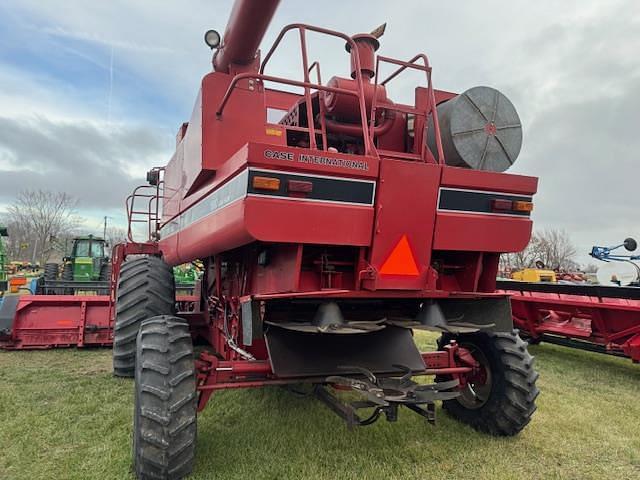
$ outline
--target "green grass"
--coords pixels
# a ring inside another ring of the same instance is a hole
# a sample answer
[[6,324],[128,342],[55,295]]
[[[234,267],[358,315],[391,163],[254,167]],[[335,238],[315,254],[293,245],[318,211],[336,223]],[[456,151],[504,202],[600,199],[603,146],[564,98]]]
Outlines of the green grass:
[[[323,405],[311,397],[297,397],[280,388],[228,391],[215,394],[206,410],[199,416],[197,458],[193,479],[315,479],[446,478],[505,479],[598,479],[603,478],[640,479],[640,367],[626,360],[547,345],[531,347],[540,372],[538,410],[529,426],[516,438],[499,439],[483,435],[448,418],[439,408],[437,426],[431,426],[409,410],[401,411],[397,424],[383,422],[351,432]],[[112,378],[109,350],[67,350],[0,353],[0,479],[132,479],[130,449],[132,402],[132,381]],[[431,344],[434,337],[420,336],[422,343]]]

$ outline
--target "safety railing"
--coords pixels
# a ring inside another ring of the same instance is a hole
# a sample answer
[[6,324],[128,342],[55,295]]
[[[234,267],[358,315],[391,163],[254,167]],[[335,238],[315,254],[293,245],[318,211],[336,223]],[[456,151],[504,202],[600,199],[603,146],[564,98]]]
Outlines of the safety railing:
[[[369,135],[372,140],[375,134],[375,122],[378,106],[377,102],[378,84],[378,77],[380,69],[380,63],[387,63],[400,66],[379,84],[385,86],[391,81],[407,69],[411,69],[425,72],[427,84],[427,106],[423,109],[385,103],[383,107],[387,111],[392,110],[424,118],[424,127],[426,128],[429,114],[431,113],[433,120],[434,135],[436,144],[437,155],[436,162],[440,164],[444,163],[444,156],[440,134],[440,130],[434,93],[432,83],[431,74],[432,70],[429,64],[428,57],[424,54],[418,54],[408,61],[403,61],[378,55],[376,61],[374,88],[369,126]],[[419,160],[423,162],[427,162],[426,153],[427,146],[425,136],[421,140]],[[420,60],[424,63],[422,65],[415,63]]]
[[151,241],[157,241],[161,217],[160,216],[160,204],[162,197],[162,193],[163,180],[159,177],[164,170],[163,166],[152,169],[158,172],[158,180],[156,185],[142,185],[135,188],[132,193],[126,199],[127,225],[128,223],[127,237],[130,242],[135,243],[133,224],[146,224],[148,237],[146,240]]
[[[360,113],[360,119],[365,155],[374,154],[373,142],[368,133],[369,129],[363,85],[364,81],[362,77],[360,57],[354,40],[346,34],[331,30],[304,24],[291,24],[283,28],[265,57],[258,73],[248,72],[239,74],[234,77],[221,101],[216,113],[218,117],[222,116],[225,108],[239,81],[246,79],[252,79],[277,83],[303,88],[305,101],[308,127],[304,130],[308,131],[310,148],[317,149],[315,120],[313,114],[311,91],[315,90],[319,92],[329,92],[357,97]],[[349,45],[353,55],[355,66],[357,88],[355,92],[347,89],[325,86],[320,84],[319,64],[317,69],[318,75],[318,83],[311,82],[310,77],[311,71],[318,62],[314,62],[310,67],[308,60],[306,35],[306,31],[310,31],[342,39]],[[265,69],[272,56],[286,34],[293,30],[299,31],[304,81],[299,81],[264,74]],[[322,125],[320,133],[323,139],[323,146],[327,148],[326,127]],[[321,115],[322,120],[325,115]]]
[[[325,105],[325,100],[324,91],[318,91],[319,109],[319,116],[321,132],[321,136],[323,143],[323,149],[325,152],[328,148],[328,142],[326,132]],[[309,67],[308,72],[310,73],[315,67],[316,73],[317,85],[322,85],[321,73],[320,69],[320,65],[318,61],[314,61]]]

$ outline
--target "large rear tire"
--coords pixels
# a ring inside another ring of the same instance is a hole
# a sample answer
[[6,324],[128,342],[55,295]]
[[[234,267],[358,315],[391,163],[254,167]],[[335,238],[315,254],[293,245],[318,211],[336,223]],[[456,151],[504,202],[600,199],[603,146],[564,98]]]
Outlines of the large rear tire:
[[61,279],[65,281],[69,281],[69,282],[74,280],[73,273],[73,264],[71,263],[65,263],[63,269],[61,277]]
[[57,280],[58,276],[59,266],[57,263],[45,263],[44,268],[44,280],[47,281],[53,281]]
[[52,288],[46,286],[48,282],[55,281],[58,279],[59,267],[58,263],[45,263],[44,268],[43,278],[45,286],[43,290],[44,294],[53,295],[61,293],[56,291],[56,289]]
[[113,354],[113,375],[124,377],[133,377],[135,367],[136,339],[142,321],[158,315],[173,315],[175,311],[175,288],[172,270],[163,260],[157,257],[141,257],[126,262],[122,265],[118,281],[116,305],[116,318],[114,331]]
[[527,350],[527,346],[515,330],[510,332],[488,333],[483,332],[453,336],[449,334],[443,335],[437,343],[441,349],[452,340],[456,340],[459,345],[469,350],[473,356],[481,365],[481,373],[469,380],[460,397],[443,402],[443,408],[452,417],[471,426],[477,430],[496,436],[513,436],[520,432],[529,422],[536,409],[535,401],[540,391],[535,385],[538,375],[533,366],[534,360]]
[[[63,270],[61,275],[61,279],[66,282],[74,282],[73,265],[71,262],[66,262],[63,267]],[[64,288],[64,295],[74,295],[74,287]]]
[[111,280],[111,276],[112,268],[110,262],[105,262],[107,263],[102,264],[99,276],[99,280],[102,281],[109,281]]
[[192,340],[187,323],[178,317],[162,315],[145,320],[140,329],[137,340],[135,378],[135,398],[133,444],[134,467],[138,479],[176,480],[185,477],[192,471],[195,455],[197,398]]
[[[110,262],[104,262],[101,267],[99,277],[99,281],[104,282],[110,282],[111,280],[112,267]],[[109,295],[109,289],[108,289],[98,291],[98,295]]]

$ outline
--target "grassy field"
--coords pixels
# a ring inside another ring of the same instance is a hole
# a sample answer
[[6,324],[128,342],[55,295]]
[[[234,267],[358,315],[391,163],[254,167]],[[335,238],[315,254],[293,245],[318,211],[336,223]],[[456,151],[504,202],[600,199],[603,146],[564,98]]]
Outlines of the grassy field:
[[[540,372],[538,410],[531,424],[516,438],[498,439],[483,435],[448,418],[440,409],[437,426],[430,426],[411,411],[402,411],[397,424],[382,422],[350,433],[338,418],[312,397],[298,397],[280,388],[222,392],[216,395],[199,418],[197,460],[193,479],[358,479],[443,478],[508,479],[598,479],[603,478],[640,479],[640,367],[625,360],[547,345],[531,347]],[[131,479],[130,443],[132,404],[132,381],[112,378],[110,350],[59,350],[38,352],[0,352],[0,479]],[[433,343],[433,337],[421,336],[422,344]]]

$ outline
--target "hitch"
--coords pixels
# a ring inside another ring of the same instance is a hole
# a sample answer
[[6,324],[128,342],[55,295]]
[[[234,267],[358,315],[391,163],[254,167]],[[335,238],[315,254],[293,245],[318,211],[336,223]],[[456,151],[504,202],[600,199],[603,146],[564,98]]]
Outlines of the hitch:
[[[425,418],[431,424],[435,424],[435,401],[453,399],[460,395],[460,391],[448,391],[460,385],[457,379],[429,384],[419,384],[412,380],[412,372],[409,367],[402,365],[392,365],[401,372],[401,376],[390,376],[378,377],[368,370],[360,367],[348,366],[339,368],[358,373],[357,377],[332,375],[326,378],[324,384],[315,386],[315,395],[347,423],[348,428],[370,425],[376,422],[383,414],[389,423],[397,421],[399,407],[404,406]],[[327,384],[339,389],[351,390],[358,393],[363,399],[357,401],[343,402],[327,388]],[[363,419],[358,414],[359,409],[374,408],[373,412],[367,417]]]

